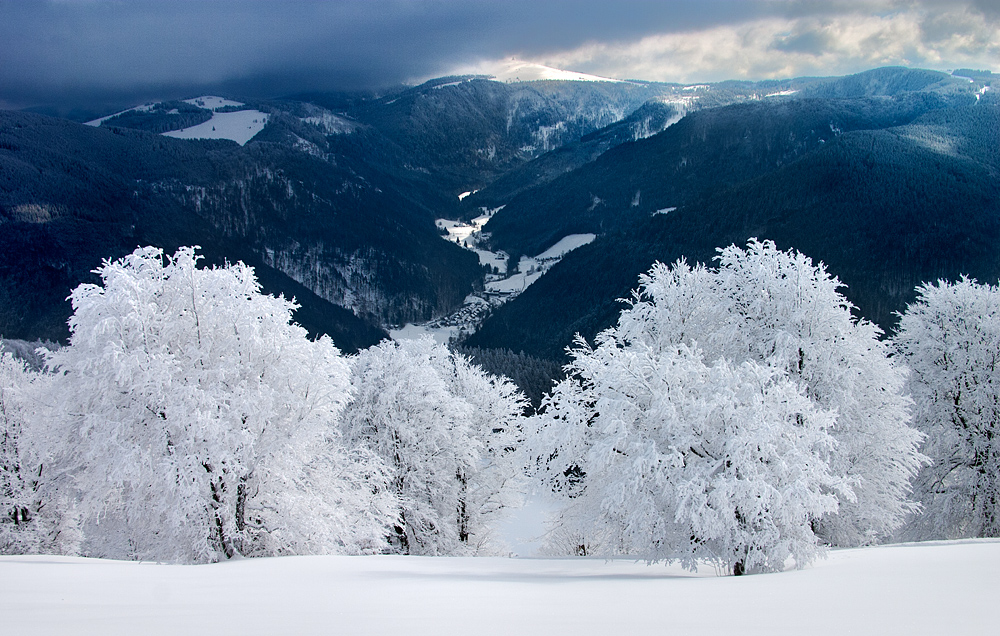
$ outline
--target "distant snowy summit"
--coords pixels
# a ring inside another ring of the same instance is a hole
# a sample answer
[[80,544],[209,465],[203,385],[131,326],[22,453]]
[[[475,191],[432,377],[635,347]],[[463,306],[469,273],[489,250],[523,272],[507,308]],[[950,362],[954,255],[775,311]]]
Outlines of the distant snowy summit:
[[512,59],[504,61],[485,63],[478,66],[473,70],[475,74],[488,76],[497,81],[504,82],[520,82],[548,80],[599,82],[607,82],[622,83],[622,80],[603,77],[559,69],[535,63]]

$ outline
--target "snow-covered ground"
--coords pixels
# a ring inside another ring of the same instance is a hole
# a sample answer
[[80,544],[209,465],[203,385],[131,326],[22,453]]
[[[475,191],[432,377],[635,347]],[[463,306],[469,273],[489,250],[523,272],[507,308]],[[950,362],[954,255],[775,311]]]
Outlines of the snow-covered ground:
[[[459,67],[453,70],[454,75],[477,75],[486,76],[501,82],[520,82],[544,80],[580,81],[595,82],[622,82],[623,80],[609,78],[560,69],[513,58],[511,59],[486,61],[473,65]],[[445,84],[437,86],[437,88],[459,83],[454,81],[452,84]]]
[[437,343],[447,345],[450,339],[458,335],[459,328],[452,326],[440,326],[425,324],[418,324],[409,323],[397,329],[390,329],[389,334],[392,339],[396,341],[405,340],[418,340],[423,337],[428,336],[435,340]]
[[535,260],[540,261],[551,259],[559,259],[567,253],[582,246],[590,243],[596,238],[596,234],[589,233],[585,234],[574,234],[566,236],[551,247],[535,257]]
[[[161,133],[166,136],[183,139],[229,139],[244,145],[264,128],[268,118],[268,114],[255,110],[250,110],[222,113],[216,112],[219,108],[243,106],[243,103],[216,96],[203,96],[182,101],[212,111],[211,119],[203,123],[184,129]],[[104,121],[126,112],[151,110],[155,104],[142,105],[84,123],[90,126],[100,126]]]
[[306,123],[316,125],[328,134],[348,134],[352,132],[357,128],[357,124],[345,118],[326,111],[319,110],[316,114],[301,119]]
[[194,105],[200,108],[214,111],[223,107],[236,107],[243,106],[243,103],[216,96],[202,96],[200,97],[184,100],[182,100],[186,103]]
[[203,123],[184,129],[163,133],[163,135],[182,139],[230,139],[242,145],[246,143],[264,128],[268,118],[268,114],[255,110],[246,110],[226,113],[213,112],[211,119]]
[[490,74],[497,80],[505,82],[520,81],[553,80],[601,82],[621,82],[621,80],[614,79],[559,69],[539,64],[515,60],[499,64]]
[[201,634],[249,636],[259,634],[429,634],[606,635],[610,634],[757,635],[807,634],[814,636],[857,634],[987,634],[996,632],[995,602],[1000,594],[1000,540],[976,540],[839,550],[807,569],[767,575],[718,578],[709,567],[694,575],[677,568],[622,560],[407,557],[293,557],[241,560],[211,565],[189,566],[33,556],[0,556],[0,624],[6,634],[148,635]]

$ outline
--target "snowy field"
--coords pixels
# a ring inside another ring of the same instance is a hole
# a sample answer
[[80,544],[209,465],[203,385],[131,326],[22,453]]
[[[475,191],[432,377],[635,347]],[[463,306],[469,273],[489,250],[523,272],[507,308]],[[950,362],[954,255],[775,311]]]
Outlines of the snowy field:
[[590,243],[596,238],[596,234],[589,233],[585,234],[571,234],[561,239],[554,245],[534,258],[540,260],[555,259],[560,258],[570,251],[582,246]]
[[455,337],[459,331],[459,327],[431,327],[420,324],[408,323],[397,329],[390,329],[389,332],[391,338],[396,341],[405,340],[418,340],[423,337],[428,336],[438,343],[447,345],[451,338]]
[[185,129],[162,133],[166,136],[183,139],[228,139],[244,145],[264,128],[268,118],[268,114],[255,110],[239,111],[222,113],[214,112],[211,119],[203,123]]
[[198,107],[213,111],[220,108],[227,107],[238,107],[243,106],[243,103],[216,96],[201,96],[201,97],[183,100],[186,103],[194,105]]
[[676,567],[594,559],[529,559],[414,557],[295,557],[241,560],[212,565],[185,566],[36,556],[0,556],[0,612],[4,633],[13,634],[230,634],[431,634],[543,634],[548,635],[675,634],[807,634],[811,636],[857,634],[996,634],[995,602],[1000,592],[1000,540],[977,540],[840,550],[806,570],[767,575],[719,578],[709,569],[693,575]]
[[[182,101],[212,111],[211,119],[203,123],[183,129],[161,133],[165,136],[183,139],[228,139],[244,145],[264,128],[268,118],[268,114],[255,110],[250,110],[221,113],[215,112],[218,108],[243,106],[243,103],[216,96],[203,96]],[[84,123],[90,126],[100,126],[104,121],[126,112],[137,111],[151,111],[156,104],[149,103]]]

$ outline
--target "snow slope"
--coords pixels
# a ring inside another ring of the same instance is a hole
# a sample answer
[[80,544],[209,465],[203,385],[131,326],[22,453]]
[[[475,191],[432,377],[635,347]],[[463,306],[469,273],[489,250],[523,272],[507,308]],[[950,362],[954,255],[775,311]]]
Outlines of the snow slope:
[[424,337],[429,336],[439,344],[447,345],[451,339],[457,336],[459,332],[459,327],[433,327],[422,324],[408,323],[399,328],[389,330],[390,337],[397,342],[403,340],[418,340]]
[[487,74],[492,76],[495,80],[505,82],[518,82],[544,80],[584,81],[595,82],[621,82],[622,80],[608,78],[570,71],[563,70],[534,63],[520,61],[515,59],[500,63],[488,70]]
[[268,119],[268,114],[255,110],[247,110],[225,113],[213,112],[211,119],[203,123],[185,129],[162,133],[163,135],[182,139],[229,139],[243,145],[263,129]]
[[186,103],[194,105],[205,109],[214,111],[220,108],[229,106],[234,107],[243,106],[243,103],[216,96],[201,96],[201,97],[183,100]]
[[588,233],[586,234],[575,234],[569,235],[561,239],[554,245],[534,258],[538,260],[545,260],[549,259],[560,258],[570,251],[582,246],[590,243],[596,238],[596,234]]
[[978,540],[839,550],[809,569],[766,575],[722,578],[707,570],[694,575],[675,568],[619,560],[408,557],[294,557],[241,560],[212,565],[187,566],[36,556],[0,556],[0,613],[5,634],[194,634],[233,635],[278,634],[477,634],[605,635],[610,634],[758,635],[805,634],[812,636],[855,634],[995,634],[995,603],[1000,591],[1000,540]]

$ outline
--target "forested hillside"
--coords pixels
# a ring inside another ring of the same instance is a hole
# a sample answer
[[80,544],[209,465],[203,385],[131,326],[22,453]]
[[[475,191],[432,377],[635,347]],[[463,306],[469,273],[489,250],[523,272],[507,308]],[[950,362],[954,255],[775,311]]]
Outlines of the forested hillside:
[[257,267],[267,288],[300,298],[299,320],[315,332],[337,333],[348,349],[375,341],[384,334],[378,327],[434,318],[452,312],[483,280],[476,256],[440,239],[434,218],[456,218],[463,213],[457,193],[486,183],[507,170],[627,115],[651,98],[676,90],[668,85],[626,83],[579,86],[572,82],[510,84],[471,78],[448,78],[384,97],[368,95],[320,95],[251,104],[267,114],[267,125],[245,146],[225,140],[170,139],[158,134],[206,123],[214,114],[252,107],[217,98],[147,104],[92,122],[98,129],[27,113],[0,113],[0,219],[5,224],[0,334],[28,339],[65,337],[69,306],[64,299],[104,258],[121,256],[138,245],[153,244],[168,250],[187,244],[199,244],[210,262],[242,260]]
[[[612,149],[590,164],[547,185],[520,194],[488,223],[495,244],[516,253],[537,251],[565,232],[599,232],[597,241],[572,253],[515,301],[498,309],[468,343],[476,347],[504,346],[547,357],[560,357],[576,331],[589,338],[612,323],[637,276],[655,261],[670,263],[681,257],[710,264],[717,246],[742,243],[751,237],[775,240],[780,247],[795,247],[826,263],[847,287],[845,293],[863,315],[889,330],[922,281],[967,275],[994,282],[1000,274],[1000,195],[997,184],[1000,101],[991,93],[962,92],[940,74],[928,92],[906,92],[889,98],[860,91],[861,97],[804,98],[775,103],[748,103],[693,113],[659,135]],[[825,91],[835,94],[850,93],[864,78],[846,78]]]
[[243,260],[262,268],[261,278],[268,286],[301,300],[300,318],[317,332],[356,331],[347,348],[378,341],[377,324],[432,317],[459,304],[479,278],[475,256],[439,239],[431,212],[414,198],[400,193],[387,178],[342,155],[317,156],[280,142],[295,132],[277,121],[262,139],[241,147],[229,141],[186,141],[120,128],[93,128],[36,115],[3,113],[0,125],[0,160],[3,164],[0,215],[4,223],[5,336],[62,338],[70,308],[62,299],[106,257],[116,257],[144,243],[171,248],[186,244],[201,244],[212,262]]
[[[576,331],[590,337],[613,320],[637,275],[657,260],[711,261],[716,247],[757,237],[802,250],[825,262],[844,283],[860,314],[889,329],[919,282],[966,273],[991,281],[997,274],[997,98],[987,90],[991,77],[886,67],[847,77],[683,85],[642,82],[494,81],[478,76],[449,77],[384,93],[312,94],[236,106],[224,99],[216,109],[194,100],[153,103],[102,119],[97,129],[26,113],[0,113],[0,218],[3,222],[0,301],[1,335],[28,339],[65,337],[68,292],[105,258],[121,256],[138,245],[201,245],[209,262],[242,260],[255,266],[265,287],[300,299],[299,320],[314,332],[338,333],[347,349],[379,340],[382,327],[446,316],[484,282],[477,256],[441,239],[434,219],[469,219],[499,208],[483,231],[493,250],[503,250],[514,264],[520,255],[536,256],[569,234],[597,234],[596,242],[573,252],[513,302],[496,309],[467,344],[559,359]],[[170,139],[158,134],[204,122],[214,113],[252,107],[267,115],[266,126],[245,146],[225,140]]]

